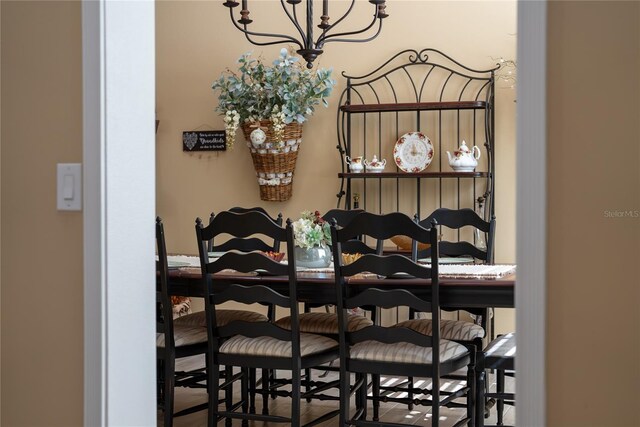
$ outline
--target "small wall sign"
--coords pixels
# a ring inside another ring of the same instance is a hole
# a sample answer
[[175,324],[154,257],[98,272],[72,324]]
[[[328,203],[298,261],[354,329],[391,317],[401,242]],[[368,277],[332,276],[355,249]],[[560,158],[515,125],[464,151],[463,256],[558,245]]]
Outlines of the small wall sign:
[[212,131],[187,131],[183,132],[183,151],[191,152],[192,151],[226,151],[226,135],[224,130],[214,130]]

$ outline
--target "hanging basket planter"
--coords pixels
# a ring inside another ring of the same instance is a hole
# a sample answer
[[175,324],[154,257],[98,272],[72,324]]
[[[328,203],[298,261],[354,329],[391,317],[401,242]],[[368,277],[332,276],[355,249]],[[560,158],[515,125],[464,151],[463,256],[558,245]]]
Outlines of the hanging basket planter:
[[229,150],[233,146],[237,129],[241,127],[251,153],[260,190],[261,201],[285,201],[291,199],[294,171],[302,136],[302,125],[314,112],[317,105],[328,106],[327,99],[330,95],[335,84],[331,77],[331,70],[324,69],[308,70],[298,59],[283,48],[275,61],[267,63],[262,58],[252,59],[250,53],[243,54],[238,60],[238,72],[227,70],[211,85],[214,90],[219,91],[217,111],[223,114],[227,139],[226,146]]
[[[260,190],[260,198],[264,201],[285,201],[290,199],[292,194],[292,184],[295,167],[302,137],[302,124],[295,122],[285,125],[281,143],[277,139],[269,120],[252,123],[246,122],[242,124],[242,130],[251,154]],[[258,128],[262,129],[266,135],[265,141],[258,145],[251,143],[251,133]]]

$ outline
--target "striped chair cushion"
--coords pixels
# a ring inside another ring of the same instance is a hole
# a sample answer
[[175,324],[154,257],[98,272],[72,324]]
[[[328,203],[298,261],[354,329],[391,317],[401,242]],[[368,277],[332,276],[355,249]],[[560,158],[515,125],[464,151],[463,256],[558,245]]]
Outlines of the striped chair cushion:
[[[480,326],[470,322],[453,320],[440,320],[440,333],[442,339],[461,341],[470,341],[476,338],[482,338],[486,335],[484,329]],[[432,335],[432,321],[429,319],[413,319],[397,323],[394,327],[405,327],[416,331],[426,335]]]
[[[429,364],[433,362],[433,349],[430,347],[422,347],[407,343],[403,343],[387,344],[376,341],[365,341],[352,346],[350,353],[350,358],[353,359],[394,363],[425,364]],[[462,345],[449,340],[440,340],[440,361],[442,362],[454,359],[468,354],[468,350]]]
[[[223,310],[216,310],[217,322],[218,326],[223,326],[235,320],[241,320],[249,322],[253,322],[268,321],[268,318],[263,314],[251,311],[243,310],[233,310],[225,309]],[[174,325],[197,326],[206,327],[206,311],[201,311],[195,313],[180,317],[174,320]]]
[[[269,337],[264,337],[250,338],[242,336],[234,336],[223,343],[219,349],[220,353],[231,354],[273,357],[291,357],[291,342],[279,340]],[[332,339],[319,335],[300,333],[300,344],[301,356],[307,356],[313,354],[321,353],[337,347],[338,343]]]
[[[206,343],[208,339],[206,328],[196,326],[178,325],[174,324],[174,335],[175,347],[178,347],[202,343]],[[157,347],[163,348],[165,345],[165,335],[158,333],[156,343]]]
[[[338,319],[337,314],[329,313],[313,312],[315,313],[304,313],[299,315],[300,332],[319,334],[338,334]],[[357,331],[373,324],[371,320],[363,316],[357,315],[348,315],[348,321],[347,325],[348,331]],[[285,329],[291,329],[291,317],[285,317],[278,320],[276,324]]]

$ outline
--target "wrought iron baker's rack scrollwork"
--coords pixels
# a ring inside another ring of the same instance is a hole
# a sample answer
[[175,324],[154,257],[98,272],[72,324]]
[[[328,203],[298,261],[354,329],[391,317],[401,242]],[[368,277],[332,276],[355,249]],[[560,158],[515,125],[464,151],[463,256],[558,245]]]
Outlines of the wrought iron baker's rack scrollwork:
[[[436,179],[438,200],[433,207],[474,208],[477,200],[482,202],[483,216],[487,220],[495,217],[495,193],[494,135],[495,125],[494,94],[495,72],[499,66],[481,71],[464,65],[439,50],[428,48],[423,50],[409,49],[401,51],[370,72],[358,76],[341,73],[348,82],[340,97],[337,119],[337,134],[341,168],[339,175],[341,180],[337,206],[350,209],[354,188],[354,179],[360,183],[360,208],[385,213],[391,210],[404,211],[411,215],[417,212],[422,218],[430,212],[422,212],[421,188],[423,179]],[[397,169],[393,172],[392,150],[394,142],[407,131],[421,131],[430,136],[435,148],[434,163],[421,173],[405,173]],[[452,172],[443,154],[446,149],[455,150],[463,138],[472,145],[484,146],[484,159],[475,172]],[[384,173],[350,173],[344,161],[344,156],[361,155],[368,156],[374,152],[390,161]],[[413,180],[416,189],[415,206],[402,206],[400,193],[407,193],[400,185]],[[395,209],[389,208],[389,200],[383,200],[383,181],[395,180]],[[377,210],[367,205],[368,181],[377,182]],[[457,183],[454,195],[446,194],[452,180]],[[395,136],[390,134],[389,128],[395,128]],[[471,179],[472,185],[460,184]]]

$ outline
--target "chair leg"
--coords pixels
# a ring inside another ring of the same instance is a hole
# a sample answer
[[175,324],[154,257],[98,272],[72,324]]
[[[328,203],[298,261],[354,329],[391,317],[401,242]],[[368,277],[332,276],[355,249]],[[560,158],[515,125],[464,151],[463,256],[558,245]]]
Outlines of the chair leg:
[[339,410],[339,426],[342,427],[349,425],[348,421],[350,418],[349,414],[350,410],[349,408],[350,404],[350,396],[349,375],[346,371],[343,361],[341,359],[340,367],[339,384],[340,388],[339,393],[339,403],[340,401]]
[[467,385],[469,388],[467,395],[467,417],[469,418],[468,427],[474,427],[476,424],[475,417],[476,393],[475,364],[475,356],[476,355],[472,354],[470,364],[468,365],[467,378]]
[[[496,388],[497,393],[504,393],[505,383],[505,371],[501,369],[496,370],[497,382]],[[504,403],[504,399],[500,397],[497,401],[497,425],[503,425]]]
[[164,389],[163,391],[164,403],[163,407],[164,411],[163,417],[164,419],[164,427],[172,427],[173,417],[174,400],[175,378],[175,359],[171,357],[164,360]]
[[255,404],[256,386],[256,368],[250,368],[249,371],[249,413],[255,414],[256,412]]
[[291,427],[300,427],[300,421],[301,389],[301,374],[300,369],[292,369],[291,394]]
[[380,375],[376,374],[371,374],[372,381],[373,411],[373,421],[379,421],[380,397]]
[[485,405],[486,401],[485,394],[485,388],[486,376],[485,371],[482,367],[482,364],[480,364],[480,368],[476,368],[476,401],[475,408],[476,406],[475,418],[477,427],[484,427],[485,411]]
[[[312,388],[311,383],[312,378],[311,373],[311,369],[305,369],[305,375],[304,373],[305,381],[305,392],[309,392]],[[311,402],[312,399],[310,397],[306,398],[306,402]]]
[[412,390],[414,386],[414,381],[413,377],[408,377],[408,386],[407,384],[408,390],[408,396],[407,396],[411,401],[408,405],[408,409],[409,411],[413,410],[414,406],[412,401],[413,399],[413,392]]
[[[241,387],[241,391],[242,409],[245,414],[249,413],[249,389],[250,377],[249,368],[242,368]],[[242,420],[242,426],[244,427],[248,426],[248,420]],[[232,425],[229,423],[229,427]]]
[[207,386],[209,394],[208,423],[208,427],[214,427],[217,423],[217,414],[219,402],[219,384],[220,376],[219,372],[220,366],[213,362],[213,355],[207,357],[208,361],[207,366],[208,374],[207,378],[208,382]]
[[440,382],[438,377],[434,377],[436,378],[432,378],[432,397],[432,427],[438,427],[439,423],[439,418],[440,402],[439,404],[440,396]]
[[163,405],[164,399],[163,395],[164,383],[164,361],[158,358],[156,368],[156,389],[157,403],[159,407]]
[[[230,366],[225,366],[225,381],[229,382],[225,392],[225,406],[227,411],[231,411],[233,404],[233,384],[230,380],[233,375],[233,368]],[[225,421],[225,425],[228,427],[232,427],[232,419],[228,417]],[[243,405],[244,405],[246,401],[243,395]],[[244,381],[243,377],[240,381]]]
[[360,407],[362,410],[362,416],[359,418],[362,420],[366,420],[367,416],[367,400],[368,388],[367,375],[368,374],[364,373],[359,375],[362,380],[362,384],[359,389],[360,403]]
[[269,415],[269,388],[271,381],[271,374],[275,375],[275,370],[272,371],[267,369],[262,369],[262,402],[263,406],[262,413],[264,415]]

